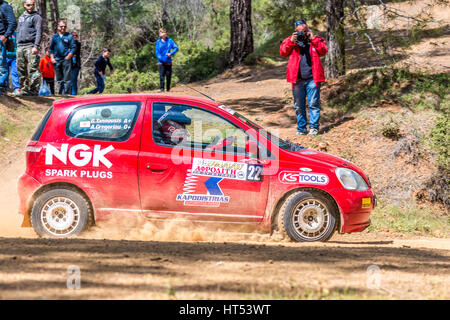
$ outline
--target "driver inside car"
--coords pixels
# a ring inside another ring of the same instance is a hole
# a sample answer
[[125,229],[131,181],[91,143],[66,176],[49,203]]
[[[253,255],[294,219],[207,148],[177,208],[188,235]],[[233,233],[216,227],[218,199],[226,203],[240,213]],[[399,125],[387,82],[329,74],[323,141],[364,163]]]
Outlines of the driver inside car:
[[156,122],[155,126],[160,132],[160,134],[157,134],[161,143],[172,145],[177,145],[183,142],[183,141],[187,141],[190,137],[189,131],[186,128],[186,126],[191,124],[191,119],[182,113],[174,111],[172,107],[162,115]]

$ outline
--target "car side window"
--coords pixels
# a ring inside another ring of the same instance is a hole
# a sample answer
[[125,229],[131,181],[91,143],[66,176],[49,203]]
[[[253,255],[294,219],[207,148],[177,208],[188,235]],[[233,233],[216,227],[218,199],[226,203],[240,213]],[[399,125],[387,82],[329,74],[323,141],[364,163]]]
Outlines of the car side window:
[[85,106],[75,109],[69,117],[66,127],[66,131],[67,135],[78,138],[112,141],[124,141],[128,138],[132,131],[140,110],[141,102],[113,102],[111,103],[106,103],[90,105]]
[[153,138],[154,142],[160,145],[196,149],[208,151],[229,152],[237,154],[245,154],[248,136],[242,128],[236,126],[220,116],[206,110],[190,106],[166,103],[153,103]]

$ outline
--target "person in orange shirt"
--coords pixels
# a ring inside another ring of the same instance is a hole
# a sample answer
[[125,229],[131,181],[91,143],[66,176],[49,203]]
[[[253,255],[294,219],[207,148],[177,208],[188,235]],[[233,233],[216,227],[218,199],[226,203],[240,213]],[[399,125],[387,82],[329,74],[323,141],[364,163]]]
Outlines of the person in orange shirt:
[[50,90],[52,95],[54,95],[54,81],[55,73],[53,64],[51,60],[49,49],[50,48],[46,48],[45,55],[40,61],[39,68],[40,71],[44,82],[46,82]]

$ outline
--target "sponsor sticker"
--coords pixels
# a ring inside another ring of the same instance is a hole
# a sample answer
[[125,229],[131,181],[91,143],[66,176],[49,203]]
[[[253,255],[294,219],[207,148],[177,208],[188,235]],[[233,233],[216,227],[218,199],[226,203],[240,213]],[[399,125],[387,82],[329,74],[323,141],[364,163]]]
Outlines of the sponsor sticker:
[[90,121],[81,121],[80,124],[80,128],[90,128],[91,124]]
[[291,171],[283,171],[279,173],[279,181],[286,184],[311,184],[324,185],[328,184],[329,180],[328,176],[324,174],[314,173],[310,173]]
[[371,206],[371,198],[362,198],[362,206],[360,206],[364,209],[372,207]]
[[192,174],[195,175],[231,179],[238,180],[261,181],[262,177],[263,166],[243,163],[226,161],[205,159],[199,158],[194,158],[192,166]]
[[211,177],[202,183],[198,183],[198,179],[192,173],[190,169],[186,177],[186,178],[183,190],[183,194],[177,194],[176,201],[183,201],[185,206],[199,206],[218,207],[222,203],[227,203],[231,200],[229,196],[224,195],[219,185],[223,178]]
[[223,110],[233,115],[234,113],[235,115],[235,111],[232,109],[224,105],[219,105],[218,107]]
[[113,173],[109,171],[88,170],[84,170],[70,169],[71,170],[63,169],[45,169],[45,177],[61,177],[76,178],[99,179],[113,179]]
[[183,187],[183,193],[176,196],[176,201],[183,201],[184,206],[200,206],[217,207],[224,203],[230,202],[230,197],[223,194],[219,184],[223,179],[228,179],[244,181],[251,181],[260,182],[262,179],[263,166],[259,164],[249,164],[236,162],[197,158],[193,158],[192,169],[188,169]]
[[93,167],[99,167],[101,163],[108,168],[112,167],[112,163],[106,158],[106,154],[115,149],[112,145],[102,149],[102,145],[95,145],[92,151],[90,146],[84,144],[80,144],[74,145],[69,148],[69,144],[65,143],[61,145],[59,150],[51,144],[46,144],[45,163],[47,165],[53,165],[54,158],[58,159],[63,163],[67,165],[69,161],[73,165],[80,167],[86,166],[91,163]]
[[[112,163],[106,158],[108,153],[114,150],[114,147],[111,145],[105,148],[100,145],[94,145],[93,147],[83,144],[72,145],[69,149],[69,144],[60,144],[62,145],[58,148],[48,143],[45,147],[45,164],[48,166],[59,165],[72,165],[81,168],[79,169],[46,169],[44,173],[46,177],[61,177],[72,178],[95,179],[113,179],[113,172],[102,170],[98,167],[112,168]],[[93,167],[93,169],[86,169],[82,167]],[[59,162],[55,161],[57,158]]]
[[177,201],[184,201],[184,205],[189,206],[202,206],[215,207],[219,207],[221,203],[228,203],[231,197],[222,195],[220,196],[209,195],[193,194],[178,194],[176,198]]

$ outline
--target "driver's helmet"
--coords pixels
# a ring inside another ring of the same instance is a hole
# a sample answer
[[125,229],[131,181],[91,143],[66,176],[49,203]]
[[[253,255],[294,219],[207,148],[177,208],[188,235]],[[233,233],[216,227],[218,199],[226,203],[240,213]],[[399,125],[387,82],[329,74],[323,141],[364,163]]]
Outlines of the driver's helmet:
[[161,130],[165,141],[170,143],[177,144],[181,142],[190,136],[185,126],[191,124],[191,119],[186,116],[180,112],[173,112],[172,108],[165,112],[158,120],[158,122],[161,126]]

